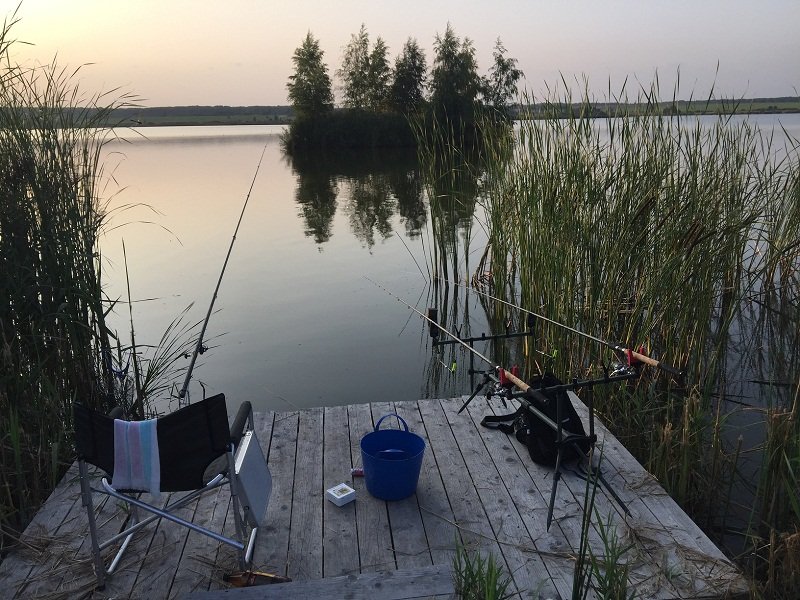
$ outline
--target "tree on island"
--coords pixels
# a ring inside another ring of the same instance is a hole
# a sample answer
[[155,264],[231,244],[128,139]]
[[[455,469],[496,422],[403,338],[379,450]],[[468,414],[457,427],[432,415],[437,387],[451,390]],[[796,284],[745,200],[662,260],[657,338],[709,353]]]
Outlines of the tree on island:
[[455,34],[449,22],[443,37],[437,34],[434,44],[435,56],[431,74],[430,89],[431,94],[430,101],[433,113],[438,118],[452,122],[469,122],[474,121],[475,104],[482,87],[478,73],[474,47],[470,38],[465,38],[462,42]]
[[489,76],[483,79],[483,89],[482,94],[485,105],[493,108],[504,118],[508,118],[507,108],[509,101],[517,96],[517,83],[524,75],[522,71],[517,68],[517,60],[513,58],[505,58],[506,50],[499,37],[496,42],[493,54],[494,62],[489,72]]
[[391,79],[391,71],[388,58],[388,48],[382,38],[378,37],[370,54],[367,80],[368,84],[367,89],[367,109],[375,111],[380,111],[386,108],[389,96],[389,87]]
[[389,86],[391,79],[391,71],[388,58],[388,47],[382,38],[378,37],[371,51],[368,31],[363,23],[358,33],[351,36],[351,40],[345,48],[340,69],[335,72],[342,83],[343,103],[344,108],[360,109],[378,112],[386,108],[389,95]]
[[390,103],[393,109],[402,114],[407,115],[413,113],[421,107],[425,100],[425,86],[427,67],[425,55],[414,38],[409,38],[404,45],[400,55],[396,59],[390,93]]
[[343,106],[347,108],[365,108],[367,104],[368,90],[368,77],[370,57],[369,46],[369,36],[363,23],[358,33],[352,35],[350,41],[345,48],[340,68],[336,72],[336,76],[342,82]]
[[[310,32],[293,57],[296,72],[288,79],[289,96],[297,117],[283,137],[284,147],[290,153],[297,149],[411,147],[416,145],[418,132],[411,123],[420,118],[426,126],[437,120],[468,140],[480,134],[477,111],[488,106],[494,108],[495,125],[508,120],[506,109],[508,101],[516,95],[517,83],[522,76],[515,59],[506,57],[506,51],[499,38],[495,44],[494,63],[486,77],[479,76],[473,43],[469,38],[459,39],[449,22],[444,33],[435,37],[433,67],[428,78],[426,59],[416,40],[409,38],[395,61],[394,70],[390,67],[387,44],[379,36],[372,47],[366,28],[363,24],[344,49],[341,66],[335,73],[341,84],[343,110],[333,110],[333,96],[330,82],[319,45]],[[430,100],[425,100],[426,84]],[[324,119],[312,118],[327,115]]]
[[331,87],[331,80],[328,74],[326,65],[322,61],[324,53],[320,48],[319,43],[309,31],[301,46],[297,48],[292,58],[295,68],[295,73],[289,77],[287,85],[289,98],[297,115],[301,117],[317,117],[332,111],[334,98]]

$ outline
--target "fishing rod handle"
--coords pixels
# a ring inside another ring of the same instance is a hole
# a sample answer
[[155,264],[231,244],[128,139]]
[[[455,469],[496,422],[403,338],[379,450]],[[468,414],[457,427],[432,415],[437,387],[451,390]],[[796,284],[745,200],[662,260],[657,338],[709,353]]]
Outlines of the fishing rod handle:
[[509,371],[502,368],[498,366],[497,368],[498,372],[503,371],[502,375],[506,379],[512,383],[517,387],[526,393],[530,389],[529,385]]
[[680,370],[667,364],[647,356],[631,350],[628,350],[630,356],[634,359],[671,374],[682,379],[684,373]]

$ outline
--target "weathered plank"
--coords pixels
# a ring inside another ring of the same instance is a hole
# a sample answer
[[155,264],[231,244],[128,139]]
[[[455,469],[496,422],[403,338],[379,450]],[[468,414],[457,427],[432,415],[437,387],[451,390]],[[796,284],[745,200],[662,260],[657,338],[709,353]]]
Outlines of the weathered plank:
[[[198,590],[207,590],[210,584],[215,560],[218,552],[219,543],[212,538],[190,530],[173,579],[168,588],[167,598],[176,598]],[[226,486],[204,495],[197,502],[193,523],[217,532],[222,532],[224,528],[230,495]]]
[[[432,562],[431,553],[419,505],[418,492],[411,497],[398,501],[387,502],[388,511],[392,537],[392,542],[398,569],[406,569],[430,566]],[[403,418],[397,405],[373,405],[373,419],[377,420],[382,416],[391,412],[397,414]],[[382,429],[389,428],[401,428],[400,423],[396,418],[391,417],[383,421]],[[420,432],[415,430],[415,424],[406,422],[410,431],[418,436]],[[426,469],[425,462],[431,459],[423,454],[423,463],[421,471]]]
[[[259,533],[256,542],[254,562],[261,570],[287,576],[288,572],[288,559],[289,533],[292,520],[292,497],[295,474],[299,412],[276,413],[268,450],[268,462],[273,480],[272,492],[267,513],[266,524]],[[268,443],[262,439],[262,445]]]
[[410,430],[421,436],[426,441],[426,447],[417,488],[416,496],[429,553],[433,564],[451,564],[457,543],[461,541],[459,529],[455,524],[455,518],[445,492],[439,468],[436,462],[436,457],[431,450],[426,427],[420,412],[418,402],[395,403],[396,412],[408,422]]
[[[362,573],[394,569],[396,565],[391,545],[391,531],[389,523],[386,502],[372,497],[367,490],[363,478],[355,478],[352,485],[356,491],[356,523],[358,538],[360,562],[360,569]],[[351,453],[355,464],[362,464],[360,445],[360,439],[374,428],[370,405],[349,405],[348,409],[350,432]]]
[[491,554],[507,568],[500,547],[495,538],[469,470],[459,449],[440,402],[420,402],[420,411],[424,419],[432,453],[441,472],[445,490],[465,547],[469,551],[477,551],[485,557]]
[[[81,503],[74,505],[69,518],[76,517],[76,528],[74,533],[80,544],[73,557],[65,552],[64,559],[68,566],[61,575],[55,572],[48,582],[53,585],[41,589],[58,590],[67,597],[77,597],[87,593],[96,586],[96,577],[93,566],[93,558],[91,544],[91,537],[88,532],[88,518],[86,510]],[[113,501],[107,496],[94,495],[96,523],[100,540],[106,539],[121,531],[128,517],[127,513],[121,510],[113,508]],[[111,554],[106,550],[105,555]]]
[[[542,519],[540,526],[545,540],[550,539],[550,550],[577,555],[581,547],[582,521],[588,503],[586,498],[587,482],[576,474],[577,465],[566,465],[563,476],[559,482],[553,522],[549,533],[544,523],[552,485],[553,469],[534,464],[525,448],[513,436],[509,436],[509,443],[514,447],[520,458],[520,463],[529,473],[534,481],[541,481],[539,488],[544,497],[536,514]],[[592,511],[588,533],[589,547],[596,558],[602,559],[605,545],[599,531],[598,516],[603,519],[609,540],[614,535],[628,546],[628,527],[625,522],[623,509],[610,496],[604,486],[599,485],[589,492],[594,495],[594,507]],[[629,589],[636,589],[650,599],[679,597],[677,591],[661,575],[658,564],[643,556],[639,547],[633,544],[624,557],[629,573]],[[497,412],[508,412],[508,408],[501,408],[499,401],[494,398],[489,404]],[[557,527],[562,531],[563,537],[550,537]],[[574,404],[583,406],[576,397],[570,396]],[[589,431],[587,422],[584,427]]]
[[[387,502],[387,507],[391,533],[392,544],[398,569],[405,569],[430,566],[432,562],[431,555],[419,507],[417,494],[409,498]],[[398,414],[396,406],[392,403],[371,403],[373,420],[377,424],[378,420],[385,415]],[[381,429],[402,429],[400,421],[394,417],[389,417],[382,422]],[[411,432],[416,433],[411,425],[407,423]],[[426,458],[423,453],[423,463]]]
[[377,572],[282,584],[199,593],[188,596],[185,600],[254,600],[258,599],[305,600],[312,598],[346,598],[350,600],[409,600],[440,596],[451,597],[455,590],[451,571],[449,565],[437,565],[424,568]]
[[[461,405],[460,400],[440,402],[478,494],[494,538],[498,541],[501,551],[517,589],[527,594],[537,594],[539,598],[556,598],[559,594],[541,557],[534,546],[532,538],[525,527],[524,523],[469,413],[456,414]],[[563,598],[568,597],[564,588],[561,592]]]
[[288,575],[293,579],[301,580],[321,578],[323,573],[322,564],[322,508],[324,497],[322,468],[323,464],[323,409],[315,408],[300,412],[297,440],[296,472],[302,476],[294,478],[292,505],[292,517],[290,529],[288,561]]
[[80,506],[80,490],[74,484],[78,476],[77,464],[73,464],[59,483],[43,506],[20,537],[20,550],[10,554],[0,564],[0,581],[5,590],[20,597],[28,585],[31,579],[48,572],[48,562],[52,557],[51,547],[60,527],[76,502]]
[[[483,403],[470,406],[464,415],[469,414],[476,426],[476,436],[480,436],[495,466],[527,532],[526,538],[539,555],[558,593],[563,598],[572,598],[572,574],[575,562],[560,523],[554,522],[548,532],[546,525],[546,517],[549,488],[545,488],[540,482],[546,470],[535,465],[517,440],[512,436],[480,426],[480,420],[493,409]],[[517,449],[523,450],[521,455]]]
[[[747,585],[734,564],[721,552],[664,490],[654,477],[645,470],[598,419],[595,425],[605,461],[606,477],[632,513],[628,521],[632,537],[658,559],[662,577],[678,590],[682,596],[696,598],[743,594],[747,591]],[[575,406],[584,418],[587,410],[583,404]]]
[[[326,499],[323,504],[323,575],[327,577],[359,573],[358,542],[356,528],[356,503],[352,502],[339,507]],[[324,448],[323,489],[326,490],[340,483],[351,483],[350,471],[352,464],[350,445],[350,434],[347,407],[343,406],[326,407],[324,414]]]
[[[181,597],[193,591],[207,590],[212,582],[212,575],[219,579],[224,567],[216,568],[216,561],[220,544],[211,537],[190,530],[180,560],[168,593],[169,598]],[[225,532],[226,518],[228,513],[230,500],[229,488],[225,486],[199,498],[192,522],[216,532]],[[270,411],[254,415],[254,431],[266,458],[268,456],[274,413]]]
[[[175,577],[178,567],[188,537],[189,529],[165,519],[159,522],[152,542],[145,556],[135,584],[136,593],[143,598],[152,598],[170,588]],[[194,517],[197,499],[187,505],[171,512],[178,517],[191,522]],[[171,494],[170,501],[175,502],[186,494]]]

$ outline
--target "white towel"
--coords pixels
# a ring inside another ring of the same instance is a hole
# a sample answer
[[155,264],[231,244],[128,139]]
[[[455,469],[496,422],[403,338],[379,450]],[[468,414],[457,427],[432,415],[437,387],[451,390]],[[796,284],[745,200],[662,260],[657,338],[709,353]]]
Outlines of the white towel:
[[157,429],[157,419],[142,421],[127,421],[115,419],[114,424],[114,473],[112,483],[116,489],[146,491],[156,496],[160,495],[160,468]]

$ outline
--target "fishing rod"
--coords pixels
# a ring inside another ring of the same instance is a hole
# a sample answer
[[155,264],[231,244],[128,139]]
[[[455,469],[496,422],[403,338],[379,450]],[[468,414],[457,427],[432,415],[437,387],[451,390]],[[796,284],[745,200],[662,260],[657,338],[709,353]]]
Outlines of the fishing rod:
[[199,336],[187,370],[186,376],[182,387],[178,394],[179,402],[179,406],[187,404],[189,399],[185,400],[192,374],[197,358],[198,354],[202,354],[205,350],[203,343],[204,336],[214,307],[225,271],[227,267],[238,232],[263,160],[267,145],[265,144],[262,150],[256,169],[243,205],[218,279],[211,300],[206,316],[203,322]]
[[629,364],[638,361],[666,372],[679,378],[683,378],[685,373],[683,371],[663,362],[615,343],[607,341],[564,324],[547,317],[524,308],[465,284],[454,282],[441,278],[443,282],[461,287],[520,311],[533,316],[544,321],[610,348],[627,356]]
[[[494,362],[429,316],[425,314],[383,286],[368,277],[363,277],[388,294],[459,344],[492,367],[485,375],[484,383],[478,386],[458,412],[462,412],[483,386],[494,380],[498,388],[506,390],[506,397],[518,400],[528,412],[556,433],[557,457],[548,507],[547,522],[548,531],[552,521],[557,488],[561,475],[562,458],[565,447],[569,444],[574,446],[580,454],[589,461],[591,454],[585,454],[579,444],[587,442],[593,447],[597,440],[594,430],[594,417],[593,400],[589,400],[589,419],[590,431],[589,435],[570,432],[563,425],[561,401],[556,400],[557,413],[555,420],[534,405],[534,401],[545,407],[550,401],[548,395],[556,392],[586,388],[591,392],[594,385],[626,380],[639,374],[634,366],[628,366],[610,375],[604,366],[605,376],[599,379],[580,381],[576,379],[571,383],[537,388],[530,386],[515,374],[516,368],[509,371]],[[611,485],[605,479],[601,472],[589,463],[589,470],[620,505],[627,515],[630,511]],[[510,392],[513,385],[522,391],[518,393]],[[495,393],[490,390],[487,394],[487,398]]]

